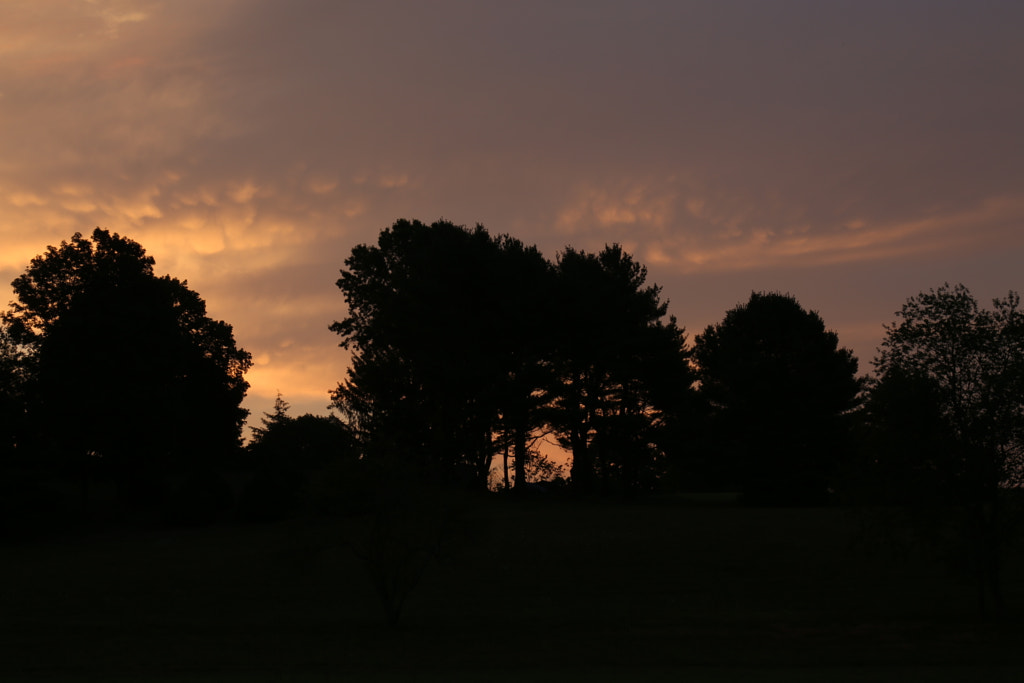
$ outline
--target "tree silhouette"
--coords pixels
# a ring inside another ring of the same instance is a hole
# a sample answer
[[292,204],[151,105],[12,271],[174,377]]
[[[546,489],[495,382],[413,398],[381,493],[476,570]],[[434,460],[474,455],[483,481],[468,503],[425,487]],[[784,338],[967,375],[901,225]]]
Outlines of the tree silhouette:
[[579,491],[615,488],[622,490],[650,489],[664,469],[663,428],[669,420],[685,411],[694,378],[689,365],[684,331],[672,317],[666,321],[667,303],[660,300],[660,287],[646,284],[647,270],[618,245],[610,245],[597,255],[568,248],[559,256],[556,304],[557,317],[552,320],[552,355],[559,381],[551,396],[550,422],[561,444],[572,452],[571,480]]
[[326,508],[350,505],[351,501],[325,500],[346,493],[340,490],[327,490],[326,480],[333,479],[338,474],[351,474],[351,465],[358,457],[357,446],[349,428],[338,417],[307,414],[296,417],[288,415],[289,403],[278,393],[272,412],[263,414],[262,427],[253,427],[253,438],[247,446],[247,455],[255,470],[254,477],[245,490],[240,503],[241,518],[251,521],[274,521],[294,513],[307,503]]
[[238,448],[241,428],[247,413],[240,405],[248,386],[243,377],[251,363],[249,353],[236,347],[230,325],[207,317],[204,301],[182,281],[153,274],[153,260],[137,242],[97,228],[89,239],[79,233],[32,260],[25,273],[12,282],[17,299],[3,316],[15,341],[29,352],[34,370],[28,386],[33,427],[44,444],[72,463],[88,458],[103,458],[124,483],[150,472],[199,467]]
[[942,399],[936,383],[924,375],[906,372],[898,367],[892,367],[881,377],[870,380],[867,397],[859,416],[863,429],[862,461],[851,474],[858,479],[846,483],[859,500],[885,505],[902,504],[923,505],[938,504],[943,497],[943,479],[948,477],[955,458],[952,446],[955,438],[950,426],[943,417]]
[[321,416],[306,413],[297,417],[288,416],[289,405],[279,393],[272,413],[265,413],[262,428],[253,428],[254,437],[247,447],[250,454],[258,464],[275,468],[308,469],[321,467],[338,458],[356,456],[358,451],[350,428],[335,415]]
[[428,226],[418,222],[399,221],[381,233],[377,245],[355,247],[338,282],[349,306],[349,316],[331,327],[354,352],[350,374],[334,393],[336,406],[352,420],[370,454],[381,449],[419,460],[421,467],[447,479],[463,478],[485,488],[493,456],[509,447],[514,450],[516,486],[526,483],[530,439],[540,428],[551,428],[573,453],[573,482],[581,489],[590,489],[593,480],[631,490],[650,488],[662,468],[664,426],[690,393],[693,376],[687,361],[684,334],[673,318],[665,322],[667,304],[660,300],[660,288],[646,285],[646,269],[615,244],[597,255],[566,249],[554,268],[537,250],[507,236],[491,237],[481,225],[470,231],[443,221]]
[[[1008,512],[1006,487],[1021,485],[1024,463],[1024,314],[1019,309],[1019,297],[1011,291],[1006,298],[993,300],[993,310],[982,310],[965,285],[946,285],[909,298],[897,314],[899,322],[886,326],[886,336],[873,363],[879,376],[869,405],[892,406],[907,413],[906,402],[916,401],[915,414],[925,410],[928,419],[900,420],[873,412],[873,425],[884,439],[901,447],[881,452],[882,468],[891,468],[893,459],[907,468],[928,473],[914,483],[919,495],[909,498],[916,503],[923,499],[958,512],[964,552],[973,566],[978,582],[980,608],[999,610],[1002,603],[1000,574],[1002,545],[1014,528]],[[904,388],[904,394],[893,400],[894,388]],[[916,394],[905,391],[907,386],[917,388]]]
[[515,487],[520,488],[527,485],[530,460],[535,457],[530,446],[536,439],[535,433],[545,427],[546,388],[550,388],[555,380],[550,354],[552,319],[560,313],[553,306],[551,294],[556,285],[554,270],[534,246],[528,247],[511,237],[501,235],[498,239],[499,251],[491,269],[495,297],[491,311],[495,328],[499,330],[490,347],[500,378],[496,393],[499,416],[497,435],[513,451]]
[[730,467],[737,473],[739,486],[748,502],[801,503],[821,501],[825,495],[828,477],[847,438],[847,413],[855,406],[860,384],[856,377],[857,361],[849,350],[839,347],[837,334],[828,330],[818,313],[805,311],[791,295],[753,292],[748,302],[728,311],[722,322],[708,327],[694,341],[701,391],[712,407],[713,440]]
[[415,461],[425,474],[485,487],[492,458],[498,447],[494,435],[504,432],[521,444],[522,434],[530,429],[537,361],[534,300],[542,294],[536,280],[547,268],[539,252],[507,237],[493,238],[481,225],[470,231],[442,220],[431,225],[402,220],[381,232],[377,244],[354,247],[338,282],[349,308],[348,317],[330,327],[342,337],[342,346],[353,350],[352,368],[333,394],[336,406],[350,418],[371,458],[390,452]]
[[262,427],[251,426],[252,439],[249,445],[250,449],[264,440],[271,431],[276,427],[290,422],[293,418],[286,413],[290,408],[290,404],[285,400],[280,392],[278,392],[275,399],[272,413],[264,413],[264,417],[261,420]]

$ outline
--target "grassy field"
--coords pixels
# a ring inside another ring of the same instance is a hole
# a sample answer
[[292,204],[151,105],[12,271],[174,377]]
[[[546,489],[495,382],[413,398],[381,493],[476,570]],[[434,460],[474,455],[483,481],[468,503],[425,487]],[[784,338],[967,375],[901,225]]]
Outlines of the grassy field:
[[[364,565],[346,544],[352,530],[327,519],[297,519],[271,525],[232,525],[158,531],[123,530],[4,546],[0,574],[0,680],[287,681],[633,680],[670,681],[1024,680],[1024,624],[1011,620],[988,623],[977,618],[972,584],[927,558],[868,553],[857,542],[858,516],[840,509],[748,509],[722,504],[607,505],[497,500],[481,502],[473,511],[476,540],[433,564],[412,596],[399,629],[388,629]],[[1019,552],[1008,559],[1007,594],[1013,606],[1024,603],[1024,563]]]

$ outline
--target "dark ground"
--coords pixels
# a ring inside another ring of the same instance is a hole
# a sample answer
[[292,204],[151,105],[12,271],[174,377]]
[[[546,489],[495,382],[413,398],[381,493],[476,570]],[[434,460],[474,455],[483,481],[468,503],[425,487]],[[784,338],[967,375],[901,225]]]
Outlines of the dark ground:
[[[492,500],[477,503],[469,528],[478,538],[433,564],[410,600],[399,629],[388,629],[365,568],[345,543],[352,530],[335,521],[307,517],[270,525],[227,524],[195,529],[124,529],[0,545],[0,680],[287,681],[617,680],[694,681],[1024,680],[1024,620],[980,620],[970,581],[920,553],[901,558],[866,551],[857,541],[858,513],[840,509],[762,509],[674,503],[622,505],[572,504],[565,502]],[[1024,558],[1019,550],[1009,557],[1006,587],[1011,607],[1024,608]]]

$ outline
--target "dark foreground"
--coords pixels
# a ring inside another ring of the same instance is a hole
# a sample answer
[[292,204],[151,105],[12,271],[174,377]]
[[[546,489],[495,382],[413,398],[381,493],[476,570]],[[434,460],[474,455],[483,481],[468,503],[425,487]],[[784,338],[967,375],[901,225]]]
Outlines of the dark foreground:
[[[867,553],[857,541],[858,516],[843,510],[746,509],[726,506],[658,505],[608,506],[489,500],[477,505],[471,535],[477,537],[434,563],[414,593],[398,629],[388,629],[365,568],[345,542],[352,532],[336,522],[310,518],[271,525],[235,525],[159,531],[124,530],[3,546],[0,567],[0,680],[282,681],[395,680],[451,681],[455,680],[850,681],[859,680],[1024,681],[1024,624],[1013,619],[979,620],[971,582],[920,554]],[[1019,611],[1024,601],[1024,566],[1018,549],[1007,569],[1007,599]]]

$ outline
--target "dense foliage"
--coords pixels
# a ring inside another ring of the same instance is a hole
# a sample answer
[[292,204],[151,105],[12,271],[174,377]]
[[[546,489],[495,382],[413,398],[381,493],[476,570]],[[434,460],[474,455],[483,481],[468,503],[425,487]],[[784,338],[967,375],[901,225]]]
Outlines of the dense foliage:
[[824,500],[830,477],[835,471],[840,453],[849,441],[848,414],[855,407],[860,385],[857,375],[857,360],[848,349],[839,347],[837,334],[828,330],[818,313],[804,310],[792,295],[754,292],[748,302],[729,311],[722,322],[708,327],[695,341],[695,357],[698,365],[701,391],[712,406],[713,443],[720,444],[727,477],[732,478],[749,500],[756,502],[819,502]]
[[495,434],[528,431],[532,426],[533,390],[539,369],[535,347],[538,330],[533,312],[543,292],[532,285],[547,274],[547,266],[537,251],[507,237],[493,238],[481,227],[468,231],[444,221],[428,227],[418,222],[400,221],[380,235],[377,246],[361,245],[354,249],[338,282],[348,304],[348,317],[330,327],[342,337],[342,345],[354,351],[348,378],[334,392],[335,405],[349,418],[370,455],[400,454],[430,476],[485,484],[496,447]]
[[577,488],[608,490],[651,490],[667,467],[668,425],[691,407],[694,377],[688,361],[685,333],[667,313],[668,303],[661,300],[661,288],[646,284],[647,270],[617,245],[608,246],[597,255],[568,248],[558,256],[556,294],[553,301],[551,358],[558,376],[550,394],[549,424],[562,446],[572,452],[572,481]]
[[1020,522],[1014,515],[1012,490],[1024,482],[1024,320],[1016,293],[994,300],[992,310],[982,309],[965,285],[947,285],[910,297],[897,314],[898,322],[886,326],[886,336],[874,362],[877,374],[866,416],[874,448],[868,463],[870,481],[898,482],[896,489],[886,491],[885,501],[928,506],[931,527],[946,514],[945,534],[954,531],[955,551],[968,561],[977,579],[982,609],[1001,608],[1001,557],[1003,544],[1016,532]]
[[63,468],[75,469],[98,461],[109,472],[124,481],[145,473],[195,469],[236,451],[246,412],[240,405],[248,386],[244,376],[251,363],[249,354],[236,346],[230,324],[208,318],[204,301],[181,280],[153,274],[154,261],[137,242],[97,228],[89,239],[79,233],[32,260],[25,273],[12,283],[16,297],[3,317],[12,342],[21,354],[22,392],[27,421],[18,449],[49,457]]
[[508,442],[514,443],[517,484],[525,483],[528,437],[538,429],[552,429],[573,454],[573,480],[577,487],[590,488],[591,480],[615,481],[628,487],[652,484],[658,443],[653,433],[664,419],[660,411],[691,389],[683,336],[673,319],[665,323],[666,305],[659,300],[660,289],[645,286],[646,271],[616,245],[597,255],[567,249],[553,266],[538,251],[506,236],[492,237],[481,225],[471,231],[444,221],[429,225],[401,220],[381,233],[377,245],[356,246],[338,283],[348,304],[348,316],[331,327],[353,353],[352,370],[334,394],[336,406],[352,420],[368,453],[386,451],[413,462],[431,476],[485,485],[494,455]]
[[[506,484],[534,493],[529,479],[553,470],[536,444],[557,442],[570,457],[569,483],[576,493],[630,495],[653,491],[705,490],[736,491],[753,504],[819,504],[835,490],[868,504],[919,510],[976,572],[983,604],[999,606],[1002,544],[1015,532],[1006,491],[1021,483],[1024,461],[1024,320],[1014,293],[983,310],[962,284],[910,297],[886,332],[871,381],[857,378],[857,362],[815,311],[807,311],[790,295],[757,292],[698,335],[692,348],[644,266],[616,244],[594,253],[567,247],[550,262],[534,247],[482,228],[402,220],[380,233],[377,244],[355,246],[337,282],[349,309],[331,328],[353,356],[349,372],[331,395],[342,416],[291,415],[280,395],[243,454],[239,447],[249,354],[236,346],[230,325],[208,318],[204,301],[184,281],[154,274],[154,261],[138,243],[101,229],[46,249],[13,284],[16,298],[0,318],[0,456],[6,469],[0,518],[56,481],[81,481],[84,501],[91,481],[116,482],[125,502],[158,498],[157,486],[176,480],[172,518],[187,522],[213,520],[234,500],[238,518],[264,522],[308,510],[366,517],[373,528],[435,519],[434,501],[452,497],[452,486],[478,491],[487,485],[497,456],[504,455]],[[222,466],[235,453],[231,484]]]
[[1019,297],[1012,292],[1005,298],[993,300],[993,310],[981,309],[965,285],[946,286],[909,298],[898,314],[898,323],[886,326],[886,337],[874,362],[882,388],[897,381],[912,381],[930,388],[930,401],[946,435],[950,461],[941,469],[962,482],[961,495],[970,497],[987,496],[1002,484],[1021,484],[1024,429],[1024,313],[1019,310]]

